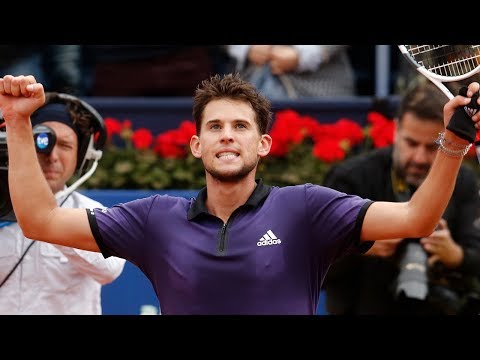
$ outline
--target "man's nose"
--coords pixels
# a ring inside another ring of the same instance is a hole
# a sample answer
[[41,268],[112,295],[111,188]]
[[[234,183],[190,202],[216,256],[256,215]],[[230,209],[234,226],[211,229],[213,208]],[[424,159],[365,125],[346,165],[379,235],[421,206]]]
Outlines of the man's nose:
[[56,149],[56,146],[54,146],[52,150],[44,155],[48,161],[56,161],[54,160],[58,159],[58,153]]
[[222,141],[232,141],[233,139],[233,129],[232,129],[229,127],[224,127],[224,129],[222,131]]
[[428,151],[425,147],[419,146],[415,149],[414,156],[414,161],[417,163],[428,163],[429,161],[429,155]]

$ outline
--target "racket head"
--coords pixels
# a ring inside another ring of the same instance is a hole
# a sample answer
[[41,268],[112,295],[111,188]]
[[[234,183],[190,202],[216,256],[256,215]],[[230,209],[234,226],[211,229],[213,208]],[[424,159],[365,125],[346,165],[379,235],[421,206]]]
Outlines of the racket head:
[[428,76],[442,82],[450,82],[463,80],[480,72],[480,45],[398,45],[401,52],[419,71],[423,73],[427,72]]

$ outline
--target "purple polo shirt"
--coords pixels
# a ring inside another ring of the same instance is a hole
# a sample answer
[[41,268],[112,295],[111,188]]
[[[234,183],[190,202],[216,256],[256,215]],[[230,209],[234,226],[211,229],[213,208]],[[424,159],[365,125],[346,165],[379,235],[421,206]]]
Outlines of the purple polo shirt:
[[359,238],[364,216],[371,201],[312,184],[283,187],[270,187],[257,180],[258,185],[246,203],[234,211],[227,223],[208,213],[205,206],[206,189],[201,190],[196,199],[157,195],[117,205],[105,210],[93,209],[87,211],[93,234],[104,256],[116,256],[124,258],[138,266],[151,282],[164,314],[315,314],[322,282],[329,267],[336,258],[347,253],[364,251],[370,247],[370,242],[360,246]]

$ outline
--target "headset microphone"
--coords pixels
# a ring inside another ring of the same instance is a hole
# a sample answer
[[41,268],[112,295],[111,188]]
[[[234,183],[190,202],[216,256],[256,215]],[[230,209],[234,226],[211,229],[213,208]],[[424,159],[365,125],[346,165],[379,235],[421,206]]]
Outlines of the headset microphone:
[[[52,129],[41,123],[48,121],[60,121],[73,128],[78,138],[78,151],[76,169],[77,180],[67,188],[55,194],[57,200],[68,196],[93,175],[102,156],[102,151],[107,139],[107,131],[102,116],[91,106],[82,100],[72,95],[63,93],[47,93],[47,100],[44,106],[38,109],[31,117],[33,128],[33,133],[36,151],[40,153],[48,153],[52,151],[56,141],[56,134]],[[9,222],[16,221],[9,195],[8,182],[8,154],[6,142],[6,131],[0,131],[0,225],[5,221]],[[83,124],[83,131],[77,121],[73,121],[71,113],[87,121]]]
[[102,117],[92,106],[80,99],[72,95],[63,93],[57,93],[56,96],[55,102],[67,103],[74,103],[78,104],[90,115],[91,119],[90,125],[91,133],[89,136],[78,135],[78,152],[76,173],[80,176],[75,182],[66,189],[55,194],[55,198],[59,199],[68,195],[74,191],[89,178],[93,175],[98,165],[98,161],[101,159],[103,152],[103,148],[106,142],[107,136],[106,128]]

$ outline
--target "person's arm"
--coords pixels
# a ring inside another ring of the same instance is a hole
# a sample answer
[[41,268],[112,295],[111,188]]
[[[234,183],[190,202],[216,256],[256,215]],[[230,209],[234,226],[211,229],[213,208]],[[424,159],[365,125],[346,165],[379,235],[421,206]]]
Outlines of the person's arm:
[[[348,194],[357,195],[366,198],[375,199],[380,191],[378,186],[385,186],[385,179],[379,176],[380,175],[371,169],[375,167],[383,169],[385,165],[380,161],[360,161],[360,156],[350,160],[357,162],[355,166],[348,166],[347,163],[342,163],[332,166],[325,176],[323,185]],[[396,239],[385,239],[382,241],[374,241],[371,247],[362,255],[370,256],[389,257],[393,255],[403,238]]]
[[[436,158],[425,180],[408,202],[397,203],[393,202],[375,202],[370,206],[365,215],[361,233],[361,240],[376,240],[398,238],[417,238],[429,236],[435,229],[451,197],[459,169],[463,159],[462,155],[458,157],[447,155],[442,151],[438,151]],[[470,98],[456,96],[444,105],[444,120],[446,128],[456,108],[465,106],[470,102]],[[447,141],[467,146],[468,142],[445,129],[445,137]],[[475,82],[469,85],[468,97],[479,91],[479,84]],[[478,113],[471,118],[476,124],[480,117]]]
[[339,53],[346,51],[349,45],[291,45],[298,53],[298,65],[295,70],[300,73],[310,71],[315,71],[323,64],[327,63]]
[[25,236],[30,238],[61,245],[98,252],[99,248],[92,234],[85,209],[73,209],[59,208],[40,167],[34,145],[30,115],[45,102],[45,94],[43,85],[36,82],[34,76],[22,76],[14,77],[7,75],[0,79],[0,106],[7,130],[7,142],[9,157],[9,166],[8,177],[10,195],[17,220]]

